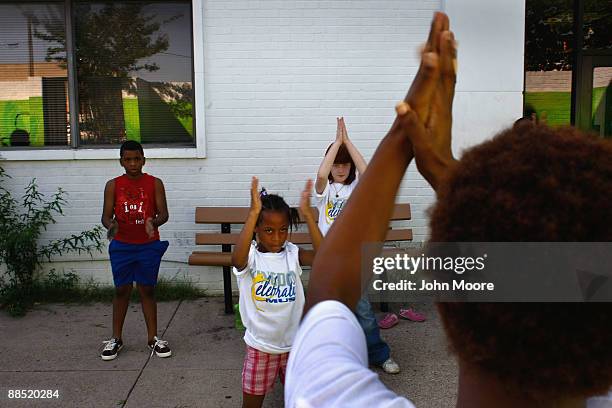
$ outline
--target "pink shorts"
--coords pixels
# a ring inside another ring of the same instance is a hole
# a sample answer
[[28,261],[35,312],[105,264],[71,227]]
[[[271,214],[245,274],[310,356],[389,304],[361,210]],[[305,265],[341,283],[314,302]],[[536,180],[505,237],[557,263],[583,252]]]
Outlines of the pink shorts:
[[277,354],[271,354],[260,351],[247,345],[242,374],[242,387],[244,393],[254,395],[264,395],[273,389],[276,378],[280,376],[281,383],[285,384],[284,381],[289,353]]

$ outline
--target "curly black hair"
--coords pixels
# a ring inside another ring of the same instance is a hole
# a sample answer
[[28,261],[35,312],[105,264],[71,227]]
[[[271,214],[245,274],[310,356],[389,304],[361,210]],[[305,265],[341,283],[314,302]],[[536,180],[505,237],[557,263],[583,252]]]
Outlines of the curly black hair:
[[[484,242],[491,241],[558,242],[563,241],[612,242],[612,212],[609,207],[612,196],[612,143],[581,132],[573,128],[554,128],[535,126],[518,126],[504,131],[492,139],[466,152],[444,186],[440,189],[437,202],[431,212],[431,240],[435,242]],[[495,376],[512,391],[535,401],[552,401],[564,398],[578,398],[605,393],[612,385],[612,303],[439,303],[438,308],[452,349],[462,361]]]
[[278,211],[286,214],[290,231],[292,231],[298,227],[300,222],[300,218],[298,210],[289,206],[282,197],[275,194],[268,194],[266,190],[262,188],[260,195],[262,206],[256,225],[257,224],[258,226],[261,221],[263,211]]

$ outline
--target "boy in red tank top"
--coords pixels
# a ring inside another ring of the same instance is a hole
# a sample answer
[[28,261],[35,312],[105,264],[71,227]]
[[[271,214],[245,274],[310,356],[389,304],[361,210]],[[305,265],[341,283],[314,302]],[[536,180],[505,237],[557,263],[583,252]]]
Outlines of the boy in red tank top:
[[168,343],[157,337],[157,307],[154,295],[161,259],[168,246],[168,242],[159,240],[158,227],[166,223],[169,217],[167,207],[164,186],[161,180],[141,171],[145,163],[144,151],[139,142],[127,141],[120,146],[120,163],[126,174],[108,181],[105,185],[102,224],[107,228],[110,241],[109,251],[114,283],[116,288],[113,304],[113,337],[107,341],[101,355],[102,360],[113,360],[123,346],[122,330],[134,281],[139,291],[148,334],[148,347],[160,357],[169,357],[171,353]]

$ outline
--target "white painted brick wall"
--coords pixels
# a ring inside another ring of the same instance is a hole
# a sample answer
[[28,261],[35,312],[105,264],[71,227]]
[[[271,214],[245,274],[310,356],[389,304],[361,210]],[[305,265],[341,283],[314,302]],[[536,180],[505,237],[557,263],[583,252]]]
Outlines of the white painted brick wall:
[[[441,6],[440,1],[418,0],[376,1],[347,0],[321,1],[244,1],[204,0],[204,44],[194,44],[204,48],[205,62],[206,135],[207,159],[152,159],[147,162],[146,171],[161,178],[165,183],[170,215],[170,222],[161,228],[161,237],[171,242],[162,266],[162,276],[185,277],[218,294],[222,289],[221,268],[191,267],[185,263],[194,246],[195,231],[214,228],[194,225],[194,208],[199,205],[245,206],[249,204],[250,176],[257,175],[268,190],[282,195],[295,206],[306,178],[314,176],[327,145],[335,138],[336,116],[345,116],[350,137],[368,160],[393,120],[395,103],[402,98],[416,71],[418,47],[426,37],[432,13]],[[42,191],[50,195],[59,185],[70,194],[65,216],[58,218],[58,224],[50,227],[44,238],[55,238],[99,224],[105,181],[122,173],[117,160],[79,160],[75,161],[8,161],[0,164],[14,177],[8,183],[15,192],[36,176]],[[414,230],[415,241],[423,241],[427,235],[426,211],[433,199],[433,192],[411,166],[402,184],[397,201],[412,203],[413,219],[409,224]],[[89,257],[71,257],[50,266],[75,270],[87,278],[110,283],[112,278],[106,252]]]

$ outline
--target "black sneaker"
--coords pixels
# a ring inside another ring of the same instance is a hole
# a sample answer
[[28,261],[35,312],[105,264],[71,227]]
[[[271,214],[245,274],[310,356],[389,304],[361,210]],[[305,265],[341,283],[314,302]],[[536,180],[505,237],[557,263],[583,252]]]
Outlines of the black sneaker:
[[118,353],[123,347],[123,343],[121,339],[112,338],[112,339],[103,342],[105,346],[101,354],[102,360],[107,361],[115,359],[117,357]]
[[158,357],[164,358],[167,357],[170,357],[172,353],[168,345],[168,342],[160,339],[156,336],[154,337],[154,341],[153,343],[148,345],[151,350],[151,354],[152,356],[154,352]]

